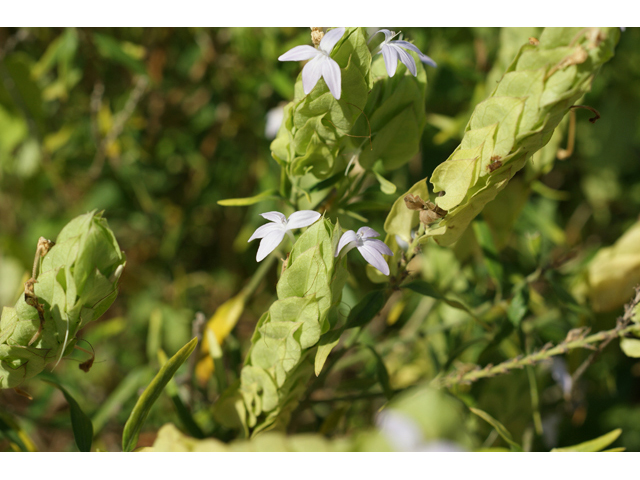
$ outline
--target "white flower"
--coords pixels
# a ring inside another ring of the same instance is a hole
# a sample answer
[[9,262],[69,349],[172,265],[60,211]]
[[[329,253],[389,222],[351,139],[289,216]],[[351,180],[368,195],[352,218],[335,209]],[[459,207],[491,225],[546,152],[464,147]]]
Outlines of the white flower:
[[304,67],[302,71],[302,80],[304,93],[309,94],[315,86],[319,79],[323,77],[330,91],[335,98],[339,101],[341,94],[341,72],[338,63],[330,58],[331,50],[344,34],[346,28],[340,27],[327,32],[322,39],[319,45],[319,49],[306,45],[295,47],[279,57],[278,61],[297,61],[310,60]]
[[385,243],[380,240],[372,238],[380,236],[377,232],[371,228],[366,226],[360,228],[357,233],[351,230],[344,233],[340,239],[337,251],[335,255],[337,257],[346,246],[343,255],[353,248],[357,248],[366,261],[385,275],[389,276],[389,267],[382,254],[393,256],[393,253]]
[[415,45],[403,40],[392,40],[397,34],[387,29],[380,29],[374,35],[381,32],[385,35],[385,39],[380,46],[380,52],[383,56],[385,64],[389,77],[393,77],[396,71],[398,59],[404,64],[414,76],[417,76],[417,69],[413,57],[406,52],[405,49],[411,50],[417,53],[422,62],[437,68],[437,64],[429,57],[421,52]]
[[266,115],[265,136],[268,139],[273,139],[276,137],[281,125],[284,118],[284,105],[280,105],[269,110]]
[[271,222],[261,226],[255,231],[248,241],[249,242],[257,238],[262,238],[259,246],[256,258],[258,262],[262,261],[265,257],[278,247],[286,233],[294,243],[295,239],[290,230],[306,227],[314,223],[321,217],[320,213],[310,210],[296,211],[287,219],[284,214],[275,211],[259,214]]
[[378,413],[375,418],[376,425],[389,442],[394,450],[398,452],[463,452],[464,450],[461,446],[453,442],[446,440],[439,440],[428,442],[425,439],[422,430],[414,419],[398,411],[391,409],[385,409]]

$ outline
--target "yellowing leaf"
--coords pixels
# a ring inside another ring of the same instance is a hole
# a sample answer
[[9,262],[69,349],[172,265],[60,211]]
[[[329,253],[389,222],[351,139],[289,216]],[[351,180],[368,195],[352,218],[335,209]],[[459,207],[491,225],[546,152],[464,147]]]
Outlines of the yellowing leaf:
[[237,323],[244,310],[247,296],[246,292],[242,292],[220,305],[208,322],[205,328],[201,350],[205,356],[197,363],[195,371],[196,377],[201,384],[205,384],[214,372],[214,362],[209,354],[209,342],[207,332],[209,329],[214,335],[220,345],[233,329]]
[[590,264],[588,270],[589,296],[594,310],[598,312],[609,311],[618,308],[631,299],[636,285],[640,283],[640,222],[637,222],[611,247],[601,249],[596,255]]

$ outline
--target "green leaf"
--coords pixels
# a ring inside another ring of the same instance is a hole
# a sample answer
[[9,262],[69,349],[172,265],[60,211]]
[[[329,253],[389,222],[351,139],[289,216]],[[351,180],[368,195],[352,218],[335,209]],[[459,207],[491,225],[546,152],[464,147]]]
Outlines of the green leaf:
[[247,206],[251,205],[267,200],[278,199],[280,198],[275,189],[271,189],[266,191],[252,197],[243,198],[239,198],[219,200],[217,203],[222,206]]
[[70,409],[71,422],[75,440],[79,450],[82,452],[90,452],[93,435],[93,426],[89,417],[84,413],[75,399],[71,396],[67,390],[58,383],[52,380],[43,380],[43,381],[59,389],[63,394],[69,405]]
[[133,57],[124,49],[122,44],[110,36],[94,32],[93,37],[94,42],[100,55],[106,58],[122,65],[131,71],[139,74],[146,75],[146,69],[144,63],[138,59]]
[[460,302],[456,300],[450,299],[444,296],[439,292],[429,283],[423,280],[416,280],[401,286],[403,288],[407,288],[422,295],[431,297],[445,302],[450,306],[464,311],[475,318],[475,314],[470,309]]
[[379,382],[382,387],[386,397],[389,401],[393,396],[394,392],[390,385],[389,377],[388,372],[383,360],[380,356],[372,346],[367,346],[374,356],[376,363],[376,372]]
[[[205,438],[206,436],[194,419],[189,408],[184,403],[180,395],[178,387],[174,379],[172,377],[165,388],[172,401],[184,428],[188,433],[196,438]],[[157,352],[159,364],[164,365],[168,361],[166,354],[162,349],[158,349]]]
[[179,350],[176,354],[163,365],[158,373],[140,397],[133,409],[124,427],[122,445],[124,451],[131,451],[136,447],[140,431],[151,408],[169,381],[175,374],[178,369],[187,359],[196,347],[197,341],[197,336]]
[[484,420],[492,426],[497,432],[510,446],[518,451],[522,451],[522,447],[513,440],[511,435],[507,429],[497,420],[487,413],[482,410],[476,408],[470,407],[471,412],[478,416]]
[[375,290],[366,294],[364,298],[355,306],[353,307],[348,316],[345,329],[348,329],[365,326],[377,315],[384,306],[387,299],[387,295],[385,290]]
[[628,338],[622,338],[620,342],[620,346],[623,352],[629,357],[636,358],[640,358],[640,339]]
[[404,201],[404,197],[408,194],[417,195],[425,201],[429,199],[429,191],[426,179],[420,181],[415,184],[405,193],[399,197],[394,203],[388,215],[384,225],[385,232],[391,236],[399,235],[406,243],[411,243],[411,230],[417,227],[419,223],[419,212],[414,210],[409,210]]
[[498,256],[498,252],[491,232],[487,223],[481,220],[477,220],[473,222],[473,229],[483,253],[484,262],[487,268],[488,273],[494,281],[497,291],[501,293],[504,272],[502,264]]
[[622,434],[622,429],[616,429],[608,433],[595,439],[572,446],[552,449],[551,452],[597,452],[602,451],[616,440]]
[[4,411],[0,410],[0,436],[4,436],[8,441],[12,449],[16,451],[31,452],[37,451],[37,448],[27,433],[14,419],[11,415]]
[[517,328],[528,311],[529,293],[528,283],[523,282],[515,288],[515,292],[507,310],[507,316],[511,323]]
[[92,420],[95,436],[99,433],[107,422],[117,414],[121,410],[123,405],[141,389],[153,377],[153,370],[147,366],[143,366],[130,371],[127,375],[100,406],[93,416]]
[[314,365],[315,376],[319,376],[326,361],[330,353],[338,343],[343,332],[344,328],[336,330],[330,332],[321,338],[317,350]]
[[374,174],[376,178],[380,184],[381,191],[386,194],[390,195],[395,193],[397,188],[395,184],[394,184],[390,181],[386,179],[380,174],[374,171]]

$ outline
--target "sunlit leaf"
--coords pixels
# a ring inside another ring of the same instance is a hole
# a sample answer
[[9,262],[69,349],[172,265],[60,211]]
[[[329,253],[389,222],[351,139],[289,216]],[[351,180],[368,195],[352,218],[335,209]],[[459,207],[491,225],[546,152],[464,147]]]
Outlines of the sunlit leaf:
[[195,348],[197,343],[197,338],[195,338],[183,347],[163,365],[158,373],[137,401],[125,425],[123,433],[122,446],[124,451],[131,451],[136,447],[140,431],[152,406],[160,395],[166,385],[175,374],[178,369],[187,359],[191,354]]

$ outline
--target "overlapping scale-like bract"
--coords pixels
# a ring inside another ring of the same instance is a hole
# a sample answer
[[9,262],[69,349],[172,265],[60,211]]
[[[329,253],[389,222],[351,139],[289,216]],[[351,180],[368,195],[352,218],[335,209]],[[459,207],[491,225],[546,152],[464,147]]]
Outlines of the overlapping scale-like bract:
[[4,307],[0,323],[0,388],[16,387],[42,371],[46,365],[69,354],[76,342],[76,334],[83,326],[99,317],[106,311],[116,298],[118,280],[125,264],[125,257],[106,221],[100,213],[94,211],[78,217],[66,225],[60,233],[55,244],[42,259],[34,290],[38,303],[43,305],[44,317],[43,328],[39,335],[40,319],[36,308],[26,303],[22,294],[14,307]]
[[[321,219],[304,232],[296,242],[288,259],[288,264],[277,285],[277,299],[261,317],[255,330],[251,347],[242,370],[240,382],[223,396],[242,400],[239,416],[247,429],[255,433],[274,427],[285,427],[291,412],[297,405],[314,371],[313,355],[324,334],[333,332],[340,321],[338,307],[347,275],[346,258],[336,259],[334,253],[341,232],[338,225],[334,226],[328,219]],[[224,416],[224,398],[218,406],[219,416]]]
[[330,92],[324,80],[320,79],[309,95],[305,95],[300,74],[296,83],[294,100],[285,106],[283,122],[271,147],[273,158],[284,167],[290,176],[299,176],[309,172],[319,179],[324,179],[345,168],[348,161],[343,151],[349,147],[349,138],[345,134],[349,133],[365,106],[372,84],[370,67],[371,59],[364,30],[360,28],[347,28],[343,36],[334,47],[331,58],[337,62],[341,69],[342,94],[340,100],[336,100]]
[[468,225],[489,201],[493,200],[509,181],[526,163],[529,158],[549,141],[555,129],[574,103],[589,91],[593,77],[601,65],[613,56],[613,49],[619,37],[619,28],[548,28],[543,31],[538,43],[534,42],[523,45],[490,97],[477,105],[466,128],[462,142],[449,158],[436,168],[431,178],[434,192],[445,192],[437,200],[438,206],[449,212],[443,220],[426,231],[424,240],[432,235],[440,245],[449,245],[457,241]]

